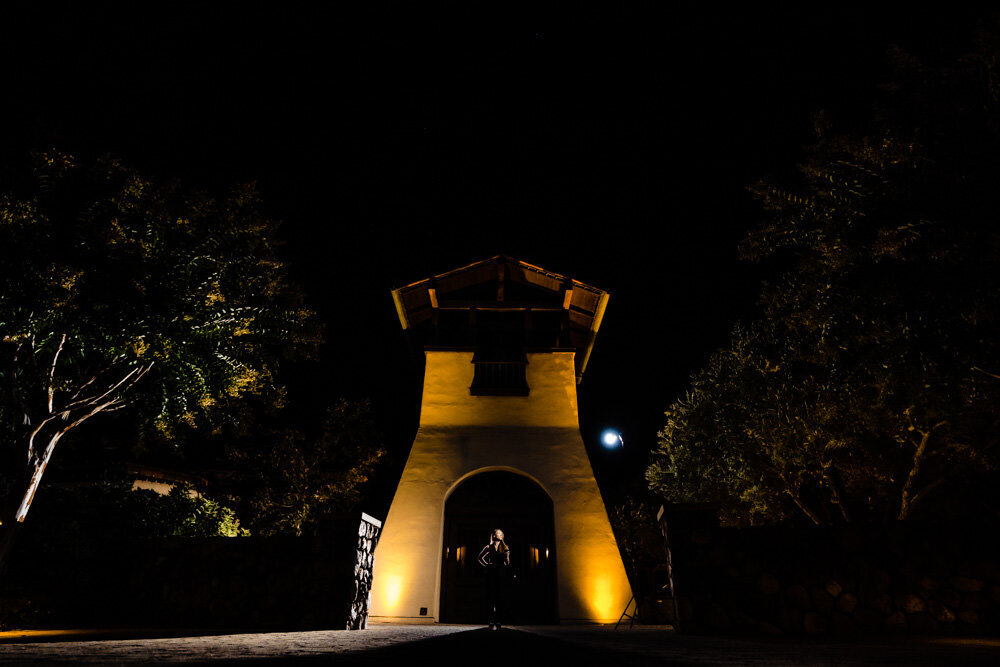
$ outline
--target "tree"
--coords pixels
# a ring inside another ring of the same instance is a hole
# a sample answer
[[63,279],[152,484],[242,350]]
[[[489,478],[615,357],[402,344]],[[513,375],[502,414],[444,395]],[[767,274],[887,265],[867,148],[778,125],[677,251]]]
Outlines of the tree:
[[83,163],[68,155],[51,152],[39,155],[30,176],[0,197],[0,384],[4,389],[0,406],[3,441],[2,494],[0,505],[0,566],[7,557],[14,535],[26,516],[59,440],[96,416],[134,406],[136,415],[168,437],[180,426],[191,427],[226,418],[226,405],[249,393],[282,399],[275,373],[280,360],[315,348],[319,332],[277,253],[276,222],[262,215],[253,186],[240,187],[221,198],[185,191],[177,184],[156,184],[112,158]]
[[284,427],[265,429],[256,435],[239,438],[229,449],[228,456],[242,479],[242,490],[238,492],[242,506],[241,518],[254,535],[300,534],[316,532],[329,515],[356,509],[364,486],[385,453],[374,419],[370,402],[340,399],[327,409],[321,428],[314,432],[309,429]]
[[32,514],[34,525],[31,532],[22,536],[16,556],[24,558],[24,550],[31,549],[35,552],[84,549],[102,552],[108,540],[175,537],[233,537],[246,534],[232,509],[198,493],[190,484],[177,484],[165,495],[149,489],[133,489],[131,479],[112,476],[98,483],[48,488],[33,505]]
[[630,578],[635,587],[640,587],[635,578],[639,573],[639,568],[649,563],[661,563],[665,548],[663,537],[655,517],[655,512],[645,499],[636,500],[631,496],[626,496],[623,500],[615,504],[609,513],[609,517]]
[[[1000,237],[992,222],[998,202],[994,186],[1000,167],[991,151],[966,151],[969,145],[1000,147],[987,104],[978,103],[976,58],[952,64],[952,76],[912,76],[905,72],[894,92],[927,111],[912,132],[883,119],[869,121],[870,134],[830,133],[827,121],[819,116],[818,138],[793,181],[763,181],[751,189],[767,211],[764,223],[750,231],[740,250],[744,258],[777,267],[779,276],[763,288],[757,321],[734,329],[728,347],[715,353],[704,369],[695,374],[686,396],[672,404],[647,480],[656,491],[671,499],[716,501],[744,521],[771,521],[799,514],[818,525],[876,515],[910,518],[929,496],[958,479],[969,485],[985,472],[996,468],[1000,427],[1000,344],[994,336],[1000,322]],[[904,67],[919,66],[904,57]]]

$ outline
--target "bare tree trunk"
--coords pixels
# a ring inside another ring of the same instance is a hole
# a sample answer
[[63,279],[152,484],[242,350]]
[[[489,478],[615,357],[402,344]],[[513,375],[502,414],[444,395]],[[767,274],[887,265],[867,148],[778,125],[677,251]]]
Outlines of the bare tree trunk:
[[825,484],[831,495],[831,502],[838,508],[845,523],[851,523],[851,518],[845,504],[839,491],[839,486],[836,480],[824,469],[823,473],[823,477]]
[[33,501],[38,488],[56,445],[66,431],[72,427],[67,427],[67,429],[59,432],[52,436],[41,455],[34,461],[33,469],[28,479],[28,482],[15,516],[16,522],[23,522]]
[[[91,415],[87,415],[71,423],[52,435],[42,451],[29,460],[28,468],[19,483],[19,490],[13,493],[11,506],[5,509],[0,527],[0,576],[5,570],[10,550],[17,534],[33,502],[46,468],[59,441],[66,433]],[[34,435],[38,433],[37,429],[26,439],[33,444]]]
[[790,490],[786,489],[786,493],[793,501],[798,508],[817,526],[824,525],[825,522],[799,498],[798,494]]
[[23,345],[14,348],[7,372],[11,399],[23,412],[23,425],[29,430],[23,433],[18,453],[19,460],[13,467],[24,471],[18,480],[17,491],[3,504],[0,529],[0,574],[4,570],[14,539],[32,504],[56,445],[64,435],[98,413],[114,411],[127,405],[125,396],[152,367],[154,362],[122,369],[118,377],[108,376],[114,371],[117,360],[113,360],[77,387],[75,392],[58,406],[56,402],[57,385],[56,378],[58,361],[69,337],[63,333],[54,352],[43,373],[36,359],[35,338],[31,338],[29,360],[34,371],[35,387],[40,379],[43,391],[42,400],[25,400],[19,390],[17,378],[17,364]]
[[791,499],[796,506],[816,525],[824,525],[825,522],[812,510],[803,502],[799,495],[802,486],[791,482],[786,474],[781,470],[773,466],[772,468],[783,483],[782,489]]
[[900,510],[898,516],[899,521],[907,519],[913,508],[915,500],[920,499],[914,495],[915,486],[920,475],[932,435],[940,427],[944,426],[947,422],[938,422],[930,430],[921,433],[921,439],[914,454],[913,461],[901,494]]
[[[8,557],[21,528],[28,509],[34,497],[48,461],[59,438],[58,435],[50,439],[41,456],[32,456],[16,482],[14,489],[3,505],[0,529],[0,576],[6,571]],[[30,434],[26,434],[23,439],[26,444],[22,447],[22,451],[30,449],[38,431],[36,430]]]

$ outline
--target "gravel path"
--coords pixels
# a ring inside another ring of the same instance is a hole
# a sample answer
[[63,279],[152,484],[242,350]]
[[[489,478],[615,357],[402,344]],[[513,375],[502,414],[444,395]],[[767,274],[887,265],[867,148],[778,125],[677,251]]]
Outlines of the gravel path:
[[400,626],[378,625],[363,631],[337,631],[282,632],[142,639],[120,639],[77,641],[47,641],[34,643],[0,643],[0,664],[43,665],[63,663],[133,665],[184,663],[210,661],[257,660],[267,658],[293,659],[367,651],[471,630],[469,625],[427,625]]
[[841,666],[858,665],[1000,665],[1000,639],[916,638],[901,637],[810,640],[793,638],[725,638],[678,635],[668,630],[644,628],[617,631],[601,626],[541,626],[508,628],[492,633],[480,627],[452,625],[376,625],[362,632],[334,631],[286,632],[201,636],[61,641],[56,638],[25,638],[16,643],[0,643],[0,665],[119,665],[194,664],[218,667],[248,663],[255,666],[321,664],[342,667],[420,665],[439,667],[625,667],[743,665],[770,667],[780,665]]

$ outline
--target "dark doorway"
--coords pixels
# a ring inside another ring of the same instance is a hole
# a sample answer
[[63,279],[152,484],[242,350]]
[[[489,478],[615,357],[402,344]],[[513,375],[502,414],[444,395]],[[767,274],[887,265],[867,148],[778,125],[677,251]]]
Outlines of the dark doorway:
[[554,525],[552,501],[541,487],[524,476],[504,471],[479,473],[462,482],[447,500],[445,509],[441,605],[441,622],[486,624],[488,617],[487,581],[484,570],[476,558],[495,528],[502,529],[511,552],[510,576],[507,582],[504,623],[520,624],[556,623],[556,595]]

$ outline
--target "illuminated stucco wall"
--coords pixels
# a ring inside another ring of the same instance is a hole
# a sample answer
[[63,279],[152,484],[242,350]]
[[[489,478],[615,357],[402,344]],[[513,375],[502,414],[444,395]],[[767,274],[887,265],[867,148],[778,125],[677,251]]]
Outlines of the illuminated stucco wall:
[[[371,610],[372,620],[437,621],[440,596],[444,508],[447,495],[467,477],[478,472],[501,469],[523,474],[538,482],[553,500],[558,580],[558,610],[561,621],[614,622],[632,596],[621,559],[579,430],[573,352],[528,353],[527,375],[530,394],[524,397],[469,395],[474,370],[471,352],[428,351],[419,428],[376,551]],[[421,606],[429,609],[426,617],[418,616]]]

